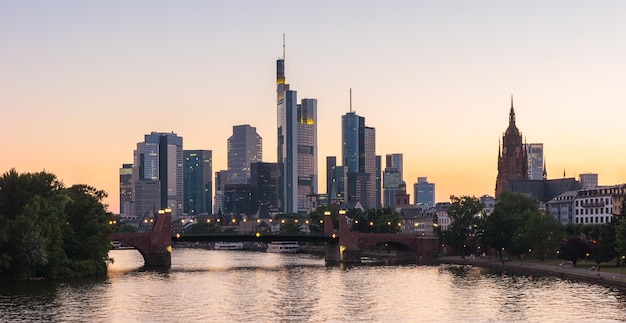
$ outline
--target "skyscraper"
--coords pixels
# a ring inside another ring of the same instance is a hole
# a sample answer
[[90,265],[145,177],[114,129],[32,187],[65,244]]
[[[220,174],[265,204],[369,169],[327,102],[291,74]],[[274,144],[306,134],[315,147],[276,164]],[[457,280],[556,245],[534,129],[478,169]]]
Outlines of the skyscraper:
[[227,170],[223,170],[215,172],[215,179],[214,183],[215,187],[214,206],[213,214],[217,214],[224,212],[224,193],[226,185],[228,181],[228,174]]
[[[137,143],[137,148],[134,153],[133,182],[133,196],[136,203],[145,197],[140,196],[135,193],[139,181],[158,181],[160,201],[159,205],[153,205],[151,211],[156,211],[159,209],[170,208],[172,213],[172,218],[175,219],[182,216],[183,210],[183,139],[173,132],[167,133],[152,132],[145,135],[144,142]],[[140,212],[144,213],[148,210],[144,209],[150,206],[142,202],[143,206]],[[140,213],[135,216],[144,216]],[[154,194],[152,189],[150,195]],[[141,191],[146,192],[145,188]]]
[[183,212],[190,215],[203,214],[212,214],[212,197],[213,191],[212,187],[213,183],[212,178],[212,150],[184,150],[184,189],[183,193],[184,199]]
[[502,148],[499,147],[498,158],[498,171],[495,189],[496,199],[503,190],[505,185],[508,180],[517,179],[528,179],[528,162],[525,148],[522,141],[522,135],[515,125],[515,114],[513,106],[513,99],[511,96],[511,106],[509,116],[509,124],[507,129],[502,138]]
[[277,142],[278,146],[277,153],[278,181],[278,208],[283,213],[305,213],[307,209],[307,195],[317,194],[317,99],[302,99],[301,104],[297,104],[297,92],[289,88],[285,81],[285,68],[284,45],[283,47],[283,58],[277,60]]
[[277,164],[275,163],[256,162],[251,164],[251,194],[252,198],[251,207],[251,212],[256,213],[261,205],[270,206],[276,206],[277,200]]
[[546,173],[544,167],[545,164],[543,154],[543,143],[531,143],[526,145],[527,156],[528,164],[528,179],[533,180],[541,180],[546,179]]
[[375,150],[375,128],[365,126],[365,118],[359,116],[352,110],[342,117],[342,155],[343,165],[348,168],[348,190],[347,198],[348,202],[353,203],[360,202],[364,207],[375,208],[381,202],[377,202],[377,190],[376,186],[377,180],[377,168]]
[[383,207],[390,207],[396,205],[396,194],[400,188],[400,184],[403,180],[402,175],[402,154],[386,154],[386,165],[385,169],[383,173]]
[[417,177],[417,183],[414,184],[414,203],[417,207],[424,208],[434,207],[435,203],[435,184],[427,182],[427,177]]
[[120,204],[120,216],[123,218],[130,217],[134,216],[132,208],[132,203],[133,199],[132,194],[132,168],[133,164],[123,164],[119,170],[119,174]]
[[246,124],[242,125],[233,126],[233,132],[232,136],[228,138],[227,143],[228,182],[230,184],[243,184],[248,183],[251,175],[250,166],[253,163],[262,161],[262,139],[256,131],[256,128]]

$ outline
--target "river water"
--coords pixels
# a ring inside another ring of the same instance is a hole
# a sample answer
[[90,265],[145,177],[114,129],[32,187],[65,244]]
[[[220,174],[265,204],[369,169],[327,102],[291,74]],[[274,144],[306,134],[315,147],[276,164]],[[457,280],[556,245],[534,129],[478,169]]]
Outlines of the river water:
[[108,278],[57,282],[38,281],[28,282],[0,282],[0,322],[52,321],[57,322],[474,322],[626,322],[626,306],[624,294],[612,288],[545,277],[528,277],[496,274],[480,268],[460,268],[445,266],[360,266],[348,268],[326,267],[323,258],[307,254],[287,255],[242,251],[220,251],[197,249],[173,249],[171,270],[164,271],[144,270],[142,257],[136,250],[112,250],[109,255],[116,260],[109,267]]

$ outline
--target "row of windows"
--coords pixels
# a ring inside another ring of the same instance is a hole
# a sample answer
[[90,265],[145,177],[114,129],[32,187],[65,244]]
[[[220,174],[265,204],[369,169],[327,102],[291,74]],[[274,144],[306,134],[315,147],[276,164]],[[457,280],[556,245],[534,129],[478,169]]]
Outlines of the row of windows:
[[599,216],[601,217],[595,216],[597,217],[592,217],[576,218],[575,221],[577,223],[586,223],[584,224],[591,223],[607,223],[611,222],[611,217],[609,216]]
[[[611,209],[607,207],[604,209],[600,208],[590,209],[584,209],[584,213],[585,215],[589,214],[611,214],[610,210]],[[576,215],[583,215],[583,210],[576,209]],[[605,210],[604,211],[604,212],[601,211]],[[594,212],[595,209],[595,213]],[[580,210],[580,214],[579,212]]]
[[608,197],[606,198],[594,198],[581,200],[577,200],[575,202],[575,206],[579,207],[579,201],[580,201],[580,206],[591,203],[600,203],[604,202],[605,204],[609,204],[609,199]]

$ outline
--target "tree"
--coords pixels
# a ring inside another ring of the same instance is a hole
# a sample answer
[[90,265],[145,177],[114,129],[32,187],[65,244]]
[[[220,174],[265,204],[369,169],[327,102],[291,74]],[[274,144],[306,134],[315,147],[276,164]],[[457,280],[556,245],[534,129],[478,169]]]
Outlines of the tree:
[[19,174],[13,169],[0,177],[0,276],[15,279],[27,279],[35,277],[54,278],[99,275],[107,274],[105,260],[108,256],[110,228],[108,221],[112,218],[101,201],[107,194],[85,185],[75,185],[66,189],[55,175],[43,172]]
[[467,196],[457,197],[453,195],[450,197],[451,203],[447,211],[448,214],[451,219],[451,223],[448,228],[448,229],[443,232],[442,236],[445,242],[461,253],[461,256],[465,256],[465,248],[468,236],[473,232],[473,225],[475,217],[482,210],[484,206],[477,198]]
[[[616,249],[616,224],[614,220],[613,222],[606,223],[604,224],[590,224],[582,226],[581,231],[585,236],[590,248],[590,257],[598,264],[602,262],[607,262],[613,259],[618,255]],[[618,266],[619,264],[619,258],[618,260]]]
[[574,267],[575,267],[579,259],[584,259],[589,251],[588,243],[584,240],[578,237],[573,237],[564,241],[560,248],[559,252],[560,258],[571,261]]
[[551,252],[549,251],[558,246],[564,235],[563,227],[561,223],[551,215],[543,212],[536,211],[531,213],[527,222],[516,230],[512,240],[517,250],[529,250],[538,254],[543,262],[545,254]]
[[187,233],[196,234],[208,234],[219,233],[221,232],[221,228],[214,223],[209,223],[201,221],[195,224],[194,224],[184,231]]
[[626,256],[626,197],[622,201],[620,216],[615,217],[618,218],[613,220],[617,222],[615,229],[616,246],[616,250],[618,257],[618,263],[620,258],[622,261],[622,267],[624,264],[624,259]]
[[488,216],[478,221],[479,239],[481,242],[495,249],[502,259],[502,251],[507,250],[516,253],[521,253],[525,249],[518,249],[513,242],[512,238],[515,234],[516,230],[524,225],[532,213],[538,211],[538,202],[534,199],[526,195],[509,191],[504,191],[499,196],[492,213]]

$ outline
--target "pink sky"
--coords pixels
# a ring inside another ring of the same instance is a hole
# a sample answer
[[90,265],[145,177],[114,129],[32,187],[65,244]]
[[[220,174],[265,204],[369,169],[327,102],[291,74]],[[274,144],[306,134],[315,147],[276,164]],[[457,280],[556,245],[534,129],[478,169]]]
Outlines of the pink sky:
[[353,107],[377,133],[377,154],[404,153],[404,179],[410,187],[419,175],[436,184],[437,201],[447,201],[450,195],[494,195],[498,142],[507,127],[510,95],[514,95],[518,126],[528,142],[543,142],[549,178],[574,177],[587,172],[599,173],[600,184],[626,183],[622,137],[626,112],[623,91],[626,86],[626,46],[623,41],[625,2],[607,1],[601,5],[572,1],[505,3],[488,1],[464,2],[372,2],[356,1],[300,3],[242,1],[234,3],[192,2],[187,3],[43,1],[26,2],[0,1],[0,101],[1,113],[0,170],[16,169],[20,172],[46,171],[54,173],[67,185],[84,183],[109,192],[110,211],[119,212],[118,170],[123,163],[131,163],[133,148],[150,131],[174,131],[184,138],[184,149],[212,149],[214,171],[226,169],[226,140],[232,133],[232,125],[251,124],[263,138],[265,162],[276,161],[275,59],[282,55],[282,33],[287,35],[287,80],[300,97],[318,98],[318,132],[320,188],[324,189],[325,156],[340,156],[341,138],[340,119],[349,110],[349,88],[353,88]]

